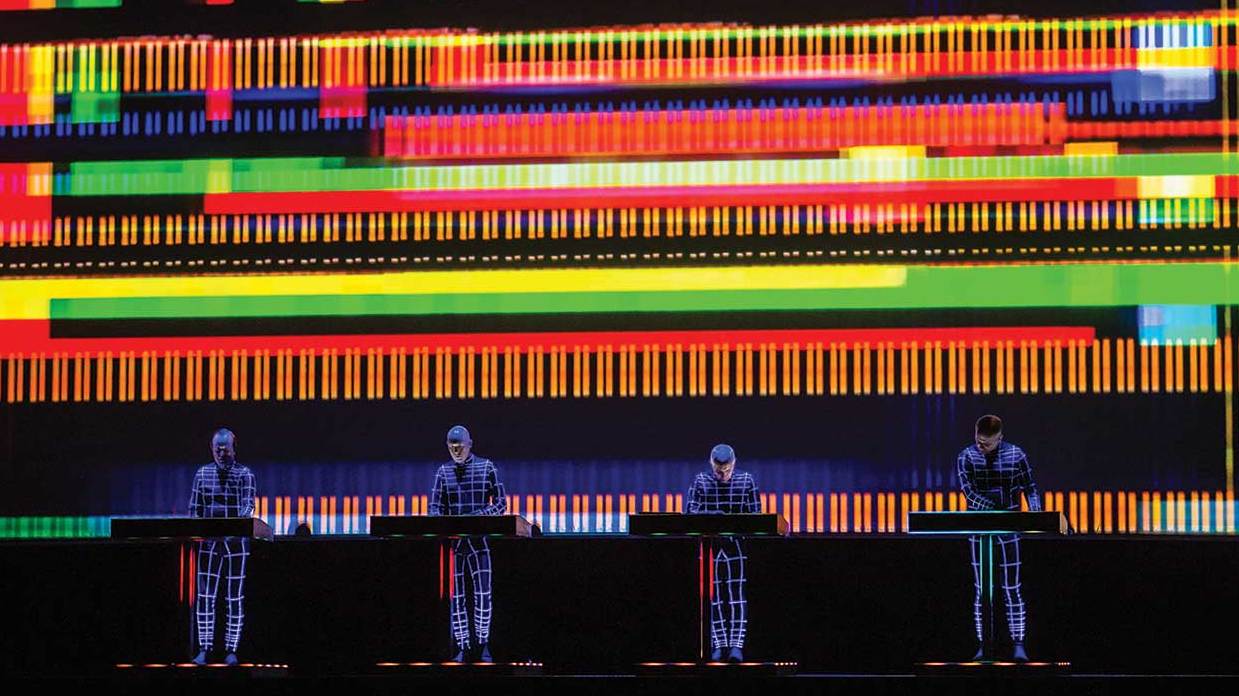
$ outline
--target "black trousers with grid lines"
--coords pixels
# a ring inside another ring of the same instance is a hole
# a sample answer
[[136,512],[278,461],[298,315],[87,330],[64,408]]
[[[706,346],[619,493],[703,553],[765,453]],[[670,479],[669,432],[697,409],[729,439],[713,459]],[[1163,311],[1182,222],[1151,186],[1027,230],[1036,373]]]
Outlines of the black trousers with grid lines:
[[244,622],[244,585],[247,563],[250,552],[250,542],[249,538],[230,537],[214,539],[203,539],[198,546],[197,595],[195,609],[199,648],[208,651],[214,647],[216,602],[220,584],[224,585],[226,608],[226,617],[224,646],[227,652],[236,652],[239,643]]
[[711,604],[711,648],[744,648],[747,623],[747,601],[745,595],[746,576],[745,571],[746,558],[739,538],[727,537],[712,540],[711,547],[713,554],[713,578]]
[[[1026,609],[1021,590],[1020,572],[1021,566],[1019,534],[995,535],[995,554],[998,565],[995,574],[995,582],[1001,582],[1001,586],[1010,636],[1013,642],[1023,642],[1025,635]],[[973,611],[977,637],[980,642],[983,638],[983,602],[982,571],[980,566],[982,537],[969,537],[975,589]]]
[[[490,550],[485,537],[463,537],[452,541],[453,581],[451,595],[451,633],[456,644],[462,651],[471,648],[471,636],[478,645],[488,643],[492,613],[492,574]],[[469,579],[473,597],[474,616],[472,636],[470,630],[467,603],[466,575]]]

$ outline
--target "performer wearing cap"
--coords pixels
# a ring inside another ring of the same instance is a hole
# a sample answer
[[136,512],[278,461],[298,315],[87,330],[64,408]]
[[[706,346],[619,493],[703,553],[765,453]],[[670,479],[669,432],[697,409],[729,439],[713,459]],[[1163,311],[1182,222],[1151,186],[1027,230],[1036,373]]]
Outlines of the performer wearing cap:
[[[474,661],[488,663],[492,661],[488,645],[492,608],[490,551],[485,537],[460,537],[451,542],[454,568],[451,598],[451,632],[458,649],[453,661],[458,662]],[[471,435],[465,427],[456,425],[447,432],[447,446],[452,462],[440,466],[436,473],[429,505],[429,515],[501,515],[507,512],[507,499],[492,461],[473,455]],[[469,626],[465,578],[466,572],[470,576],[473,594],[474,622],[472,636]],[[471,643],[471,637],[476,638],[476,644]]]
[[[730,536],[715,540],[714,575],[711,605],[711,661],[722,661],[725,648],[727,661],[742,662],[747,621],[745,591],[745,557],[738,537]],[[733,447],[721,443],[712,449],[710,456],[711,470],[697,473],[689,493],[686,514],[709,513],[726,514],[743,513],[761,513],[761,506],[756,485],[750,473],[735,469],[736,457]],[[724,593],[726,597],[726,613],[724,609]]]

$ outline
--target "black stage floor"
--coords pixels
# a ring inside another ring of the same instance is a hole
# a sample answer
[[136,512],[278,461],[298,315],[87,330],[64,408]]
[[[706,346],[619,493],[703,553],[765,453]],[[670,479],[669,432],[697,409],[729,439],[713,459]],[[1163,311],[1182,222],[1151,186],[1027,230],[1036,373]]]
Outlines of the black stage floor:
[[392,671],[386,674],[328,675],[303,676],[276,669],[139,669],[107,676],[77,677],[40,676],[6,679],[10,686],[23,690],[8,693],[45,693],[51,689],[96,695],[112,693],[206,694],[236,696],[240,694],[408,694],[581,694],[622,695],[645,694],[710,695],[760,693],[770,696],[789,694],[999,694],[1003,696],[1062,694],[1233,694],[1239,692],[1239,674],[1194,675],[1066,674],[1035,670],[1003,669],[979,670],[972,674],[777,674],[771,671],[726,667],[709,670],[670,669],[661,674],[650,671],[607,675],[551,675],[467,668]]
[[560,694],[889,694],[1239,694],[1239,644],[1232,633],[1239,619],[1233,578],[1239,577],[1239,545],[1231,538],[1070,538],[1054,541],[1029,540],[1022,549],[1029,653],[1071,665],[970,667],[922,662],[970,656],[976,648],[972,622],[973,581],[967,544],[958,541],[899,537],[754,539],[748,543],[748,628],[745,654],[755,665],[702,667],[691,664],[710,635],[704,623],[698,541],[682,539],[579,538],[499,539],[492,543],[495,607],[490,646],[495,656],[523,663],[480,668],[414,662],[452,654],[442,546],[437,540],[312,539],[256,544],[248,571],[241,659],[262,663],[249,668],[144,666],[194,655],[186,545],[174,543],[85,542],[0,544],[0,577],[5,578],[5,631],[0,631],[0,681],[17,684],[2,693],[156,693],[162,696],[269,694]]

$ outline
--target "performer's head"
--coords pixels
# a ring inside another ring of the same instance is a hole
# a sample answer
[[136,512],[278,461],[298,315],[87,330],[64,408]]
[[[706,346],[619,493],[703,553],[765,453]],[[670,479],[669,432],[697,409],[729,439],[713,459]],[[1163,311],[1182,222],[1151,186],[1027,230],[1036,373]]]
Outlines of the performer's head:
[[231,467],[235,462],[235,437],[234,433],[226,428],[221,428],[214,433],[212,440],[211,449],[214,461],[218,467],[223,468]]
[[449,453],[453,461],[458,464],[462,464],[468,460],[471,452],[472,440],[469,432],[464,426],[456,425],[448,431],[446,440]]
[[710,456],[710,462],[715,478],[720,481],[726,482],[730,479],[733,473],[736,460],[736,456],[732,447],[726,444],[718,444],[712,450]]
[[1003,426],[1001,419],[994,415],[985,415],[977,420],[975,428],[975,442],[978,449],[982,454],[988,454],[996,450],[1003,438],[1002,430]]

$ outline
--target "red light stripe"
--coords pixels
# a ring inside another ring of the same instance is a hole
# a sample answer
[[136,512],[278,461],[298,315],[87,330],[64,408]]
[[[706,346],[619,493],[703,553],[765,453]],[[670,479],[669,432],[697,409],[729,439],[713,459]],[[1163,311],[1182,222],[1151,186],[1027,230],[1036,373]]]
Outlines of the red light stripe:
[[[31,67],[30,46],[20,46],[6,45],[0,47],[0,85],[4,86],[0,94],[0,124],[5,126],[30,124],[30,97],[34,94],[35,82]],[[17,5],[24,9],[30,0],[17,0]],[[0,10],[11,9],[0,4]]]
[[320,118],[343,118],[360,117],[366,115],[366,107],[367,91],[365,87],[360,87],[344,86],[346,87],[321,88],[320,95]]
[[1114,122],[1102,121],[1074,121],[1066,124],[1066,135],[1069,140],[1123,138],[1162,137],[1220,137],[1223,132],[1223,122],[1219,120],[1143,120]]
[[[9,163],[0,165],[0,244],[20,233],[30,234],[50,228],[52,217],[52,197],[50,193],[32,195],[28,193],[32,178],[39,176],[39,171],[50,178],[51,163]],[[0,113],[4,103],[0,102]]]
[[[1041,49],[1012,52],[1019,60],[1005,60],[1004,51],[957,51],[853,54],[838,56],[768,56],[623,60],[497,62],[484,65],[479,72],[494,71],[496,77],[488,78],[455,74],[440,77],[432,65],[428,73],[431,87],[474,87],[673,83],[677,84],[714,83],[720,80],[743,82],[830,81],[919,79],[933,77],[983,75],[991,77],[1048,73],[1057,74],[1107,72],[1140,68],[1140,48],[1107,48],[1078,52],[1065,49]],[[1208,47],[1201,67],[1235,64],[1235,47]]]
[[[1039,145],[1063,142],[1067,129],[1065,105],[1018,104],[944,105],[669,110],[559,114],[470,114],[387,117],[384,128],[384,152],[389,157],[408,159],[459,159],[485,157],[607,156],[638,153],[648,155],[817,151],[868,145]],[[960,130],[952,124],[964,114],[976,118],[975,128]]]
[[[1137,199],[1137,178],[1088,178],[1032,180],[981,180],[789,185],[602,187],[559,189],[483,189],[448,191],[347,191],[205,194],[203,211],[208,214],[260,214],[507,210],[574,208],[721,206],[848,205],[872,204],[878,201],[887,204],[916,204],[958,202],[992,202]],[[1232,177],[1218,176],[1219,185]]]
[[605,346],[630,344],[662,347],[695,343],[718,344],[762,343],[839,344],[850,346],[883,342],[941,342],[972,343],[1008,341],[1092,341],[1095,337],[1095,328],[1066,326],[833,329],[566,332],[482,333],[460,334],[374,334],[247,336],[217,336],[94,338],[50,338],[50,320],[0,320],[0,351],[30,353],[82,352],[87,354],[110,351],[277,350],[463,348],[479,348],[501,346],[517,348],[544,347],[559,345],[583,347],[592,350]]

